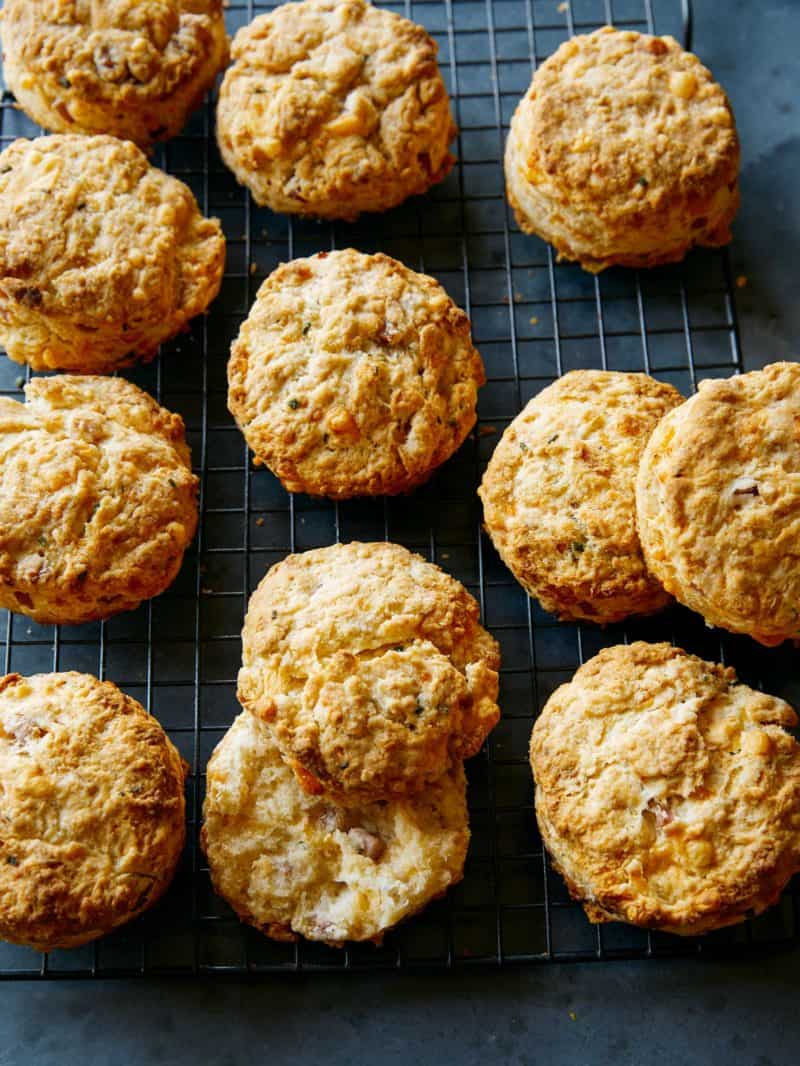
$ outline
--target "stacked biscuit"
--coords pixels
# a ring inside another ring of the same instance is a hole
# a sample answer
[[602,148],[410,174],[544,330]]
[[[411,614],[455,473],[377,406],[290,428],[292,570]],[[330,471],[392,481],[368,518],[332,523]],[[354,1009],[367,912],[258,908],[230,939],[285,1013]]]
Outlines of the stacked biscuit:
[[214,885],[241,917],[276,939],[294,939],[298,933],[333,945],[348,940],[379,940],[383,932],[461,879],[469,836],[463,760],[477,753],[500,715],[497,705],[499,654],[496,642],[479,624],[477,603],[457,581],[405,549],[389,543],[349,543],[290,556],[269,571],[251,598],[243,630],[243,661],[237,692],[243,710],[209,761],[202,837]]
[[[217,296],[226,250],[219,222],[204,218],[189,188],[150,165],[143,151],[180,130],[230,56],[219,0],[7,0],[1,16],[6,78],[20,105],[54,135],[15,142],[0,155],[0,337],[12,358],[35,369],[73,372],[29,383],[25,402],[0,401],[0,604],[45,623],[80,623],[134,608],[173,582],[197,523],[197,487],[182,421],[123,379],[99,377],[150,357]],[[461,878],[469,837],[463,761],[478,752],[497,719],[499,653],[474,600],[454,578],[395,544],[344,544],[290,556],[267,573],[247,608],[238,694],[243,709],[209,760],[202,837],[214,886],[243,919],[278,939],[373,940]],[[525,589],[558,617],[605,624],[663,609],[674,596],[708,621],[770,645],[800,637],[800,366],[779,364],[729,381],[705,382],[690,401],[648,376],[589,370],[568,374],[534,398],[503,435],[479,489],[492,542]],[[738,684],[733,672],[662,644],[607,648],[548,700],[530,741],[540,835],[592,921],[619,919],[687,934],[719,927],[770,905],[800,865],[800,749],[786,730],[797,722],[788,705]],[[476,422],[477,394],[486,377],[465,316],[436,281],[389,258],[348,249],[284,263],[264,283],[232,349],[228,370],[230,410],[253,452],[290,490],[339,499],[412,492],[461,447]],[[512,121],[505,158],[507,194],[520,225],[590,271],[679,261],[692,246],[725,244],[738,203],[738,141],[728,99],[704,67],[673,40],[607,28],[566,43],[538,70]],[[114,686],[83,674],[0,679],[0,758],[5,801],[0,836],[0,936],[42,949],[84,943],[140,913],[165,891],[184,845],[184,763],[156,721]],[[432,38],[418,25],[359,0],[303,0],[259,17],[236,34],[216,108],[221,157],[258,202],[283,213],[342,220],[392,208],[447,177],[455,129]]]

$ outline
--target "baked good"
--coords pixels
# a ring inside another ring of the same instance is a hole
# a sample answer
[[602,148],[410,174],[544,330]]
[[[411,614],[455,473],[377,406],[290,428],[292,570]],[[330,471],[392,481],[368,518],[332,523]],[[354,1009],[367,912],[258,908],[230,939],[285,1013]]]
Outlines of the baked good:
[[347,940],[379,942],[384,931],[415,912],[461,879],[469,838],[463,767],[459,763],[420,795],[345,808],[303,791],[280,755],[270,728],[246,711],[240,714],[215,750],[208,765],[202,839],[214,888],[243,919],[276,940],[295,940],[299,934],[337,947]]
[[258,203],[283,213],[352,220],[365,211],[386,211],[445,178],[455,161],[448,148],[456,134],[447,94],[436,60],[438,46],[422,27],[390,11],[378,9],[362,0],[307,0],[301,3],[288,3],[256,18],[235,35],[231,51],[233,61],[221,85],[217,113],[217,137],[222,158]]
[[5,0],[1,28],[6,83],[25,112],[38,124],[57,133],[108,134],[132,141],[144,147],[179,134],[188,116],[199,104],[228,58],[228,39],[225,31],[222,0]]
[[81,623],[131,609],[166,589],[176,576],[197,524],[197,478],[193,475],[181,417],[165,410],[140,389],[123,379],[62,375],[31,380],[25,388],[27,403],[0,396],[0,605],[44,623]]
[[414,272],[384,254],[367,255],[348,249],[283,263],[265,281],[232,349],[228,370],[229,407],[258,462],[266,463],[288,490],[338,498],[407,492],[421,483],[460,446],[476,422],[477,390],[485,381],[482,361],[471,340],[469,320],[434,279]]
[[724,380],[702,381],[697,394],[669,415],[658,425],[643,455],[636,488],[639,530],[648,568],[679,601],[703,615],[707,623],[749,635],[764,645],[776,645],[787,639],[800,638],[800,364],[776,363],[754,372]]
[[424,559],[395,544],[352,542],[291,555],[270,569],[251,597],[243,629],[243,664],[238,677],[238,697],[243,707],[270,723],[281,754],[290,762],[304,788],[312,792],[326,791],[341,802],[371,801],[427,788],[455,763],[476,753],[500,716],[497,705],[499,653],[495,640],[480,626],[478,604],[458,582]]
[[593,33],[566,41],[535,73],[530,88],[513,115],[505,156],[506,191],[521,229],[553,244],[561,257],[576,261],[593,273],[610,266],[648,267],[681,260],[694,245],[719,246],[731,240],[730,225],[738,207],[739,142],[728,97],[699,60],[670,37],[658,37],[605,27]]
[[797,725],[797,716],[787,703],[738,683],[733,670],[698,658],[668,644],[637,643],[605,649],[579,669],[572,680],[552,694],[532,731],[531,760],[536,786],[536,812],[542,838],[573,897],[581,901],[591,922],[620,921],[690,936],[735,923],[772,905],[800,864],[800,747],[786,729]]
[[225,241],[218,221],[204,218],[188,186],[150,165],[142,152],[131,143],[104,136],[55,135],[30,141],[19,138],[0,154],[0,339],[11,358],[39,370],[56,369],[104,373],[155,355],[159,344],[176,334],[211,302],[218,292],[224,268]]
[[43,951],[77,946],[105,934],[150,907],[168,887],[180,858],[185,838],[184,780],[187,767],[157,721],[113,684],[83,673],[67,672],[22,677],[14,672],[0,679],[0,789],[2,800],[0,823],[0,938]]
[[644,374],[581,370],[567,373],[532,399],[504,432],[485,472],[479,492],[483,502],[486,528],[502,559],[529,594],[536,597],[545,609],[563,619],[583,619],[602,624],[618,621],[632,614],[646,614],[664,607],[670,599],[645,566],[635,527],[635,478],[642,449],[661,418],[683,400],[675,389]]

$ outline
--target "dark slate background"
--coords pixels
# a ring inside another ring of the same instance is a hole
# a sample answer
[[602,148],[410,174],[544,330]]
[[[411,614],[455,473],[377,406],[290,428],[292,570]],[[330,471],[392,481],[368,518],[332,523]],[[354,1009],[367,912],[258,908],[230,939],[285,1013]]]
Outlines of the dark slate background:
[[[324,1061],[330,1066],[369,1061],[378,1064],[590,1063],[641,1064],[789,1064],[800,1058],[799,984],[800,951],[756,962],[720,964],[695,960],[541,966],[524,970],[427,976],[285,977],[253,984],[205,981],[5,983],[0,994],[0,1066],[52,1066],[75,1062],[100,1065],[212,1062],[216,1065]],[[800,214],[795,200],[800,179],[800,57],[800,3],[796,0],[696,0],[695,49],[731,93],[743,142],[743,209],[735,227],[734,271],[749,280],[738,293],[745,368],[800,354]]]

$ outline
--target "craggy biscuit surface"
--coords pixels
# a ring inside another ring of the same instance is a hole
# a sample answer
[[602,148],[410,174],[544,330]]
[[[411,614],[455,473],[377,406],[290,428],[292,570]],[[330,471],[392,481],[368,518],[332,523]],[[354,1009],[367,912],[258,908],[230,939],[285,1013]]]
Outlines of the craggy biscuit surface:
[[295,940],[298,934],[336,946],[347,940],[380,940],[383,933],[461,880],[469,838],[463,766],[458,764],[419,795],[343,809],[304,792],[282,759],[270,729],[252,714],[241,713],[216,749],[208,765],[202,839],[214,887],[242,918],[276,940]]
[[44,951],[76,946],[103,935],[151,906],[169,886],[185,841],[184,763],[156,720],[114,685],[85,674],[66,672],[23,677],[9,673],[0,682],[0,938]]
[[342,803],[378,799],[425,789],[454,763],[476,753],[500,716],[497,705],[499,654],[496,642],[479,624],[478,604],[454,578],[397,544],[353,542],[291,555],[270,569],[251,598],[243,630],[243,665],[238,678],[238,698],[244,707],[270,723],[280,749],[305,788],[313,792],[327,791]]
[[197,478],[193,475],[181,417],[163,409],[145,393],[123,379],[62,375],[35,379],[26,386],[27,403],[0,397],[0,605],[44,623],[81,623],[131,609],[164,590],[176,576],[197,524]]
[[11,358],[39,370],[56,369],[104,373],[155,355],[158,345],[180,331],[191,318],[204,311],[219,290],[224,266],[225,241],[218,221],[204,218],[188,186],[150,165],[143,153],[131,143],[104,136],[57,135],[30,140],[16,140],[0,156],[0,338]]
[[762,370],[724,380],[702,381],[697,394],[663,420],[654,432],[642,459],[637,482],[638,527],[649,569],[678,600],[703,615],[707,623],[750,635],[764,645],[776,645],[787,639],[800,638],[800,363],[775,363]]
[[56,133],[109,134],[143,146],[177,135],[228,59],[228,41],[224,26],[222,0],[4,0],[1,28],[6,82],[21,106],[36,123]]
[[671,37],[657,37],[607,28],[568,40],[538,69],[512,120],[505,156],[506,189],[521,229],[551,242],[563,257],[576,260],[593,273],[612,265],[644,267],[680,260],[693,245],[721,245],[731,240],[729,227],[738,206],[739,144],[729,100],[707,69]]
[[348,249],[284,263],[266,279],[232,349],[228,370],[230,408],[256,457],[277,475],[288,490],[340,498],[358,495],[395,494],[415,488],[458,449],[476,421],[477,390],[485,381],[482,361],[471,340],[469,320],[434,279],[414,272],[384,254],[367,255]]
[[221,86],[217,115],[217,136],[222,157],[241,183],[249,187],[256,201],[278,212],[351,220],[364,211],[385,211],[445,178],[455,161],[448,148],[456,133],[444,84],[436,62],[437,45],[423,28],[402,17],[359,0],[310,0],[285,4],[257,18],[237,33],[232,44],[232,61]]
[[569,372],[533,398],[505,431],[488,465],[479,493],[483,501],[486,527],[499,554],[526,590],[559,618],[611,623],[630,615],[654,612],[669,603],[669,597],[647,570],[635,526],[635,478],[642,449],[661,418],[683,400],[674,388],[642,374],[586,370]]
[[688,936],[732,924],[773,904],[792,875],[800,869],[800,747],[786,729],[797,725],[797,716],[787,703],[738,683],[733,669],[703,661],[671,645],[638,643],[602,650],[552,695],[534,726],[530,756],[536,785],[536,811],[542,838],[574,897],[582,901],[590,921],[601,922],[619,920]]

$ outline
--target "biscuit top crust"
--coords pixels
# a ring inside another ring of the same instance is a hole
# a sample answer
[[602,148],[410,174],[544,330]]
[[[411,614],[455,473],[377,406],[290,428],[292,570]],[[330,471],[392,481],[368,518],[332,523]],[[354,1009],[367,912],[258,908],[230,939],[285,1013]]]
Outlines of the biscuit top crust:
[[647,571],[635,527],[635,477],[643,446],[661,418],[683,400],[675,389],[644,374],[585,370],[569,372],[534,397],[503,434],[485,473],[479,492],[484,505],[486,526],[497,549],[522,584],[551,610],[565,617],[587,617],[610,622],[638,610],[656,609],[669,601]]
[[162,408],[139,388],[120,378],[62,375],[31,380],[25,388],[27,403],[0,397],[0,585],[23,591],[27,587],[61,589],[62,597],[55,596],[55,606],[66,597],[94,596],[101,605],[103,596],[123,593],[133,600],[152,583],[154,572],[161,576],[192,538],[197,520],[197,478],[193,475],[181,417]]
[[695,189],[705,200],[709,188],[737,180],[739,147],[733,115],[726,94],[699,60],[670,37],[657,37],[605,27],[591,34],[567,40],[537,71],[517,112],[523,125],[528,175],[533,184],[552,184],[577,208],[590,208],[608,221],[650,210],[659,211],[676,196],[690,197]]
[[339,202],[341,217],[355,217],[362,208],[356,203],[348,214],[347,199],[372,185],[387,183],[404,191],[398,200],[443,178],[454,163],[447,146],[456,133],[445,88],[436,61],[438,46],[424,28],[397,14],[373,7],[362,0],[308,0],[302,3],[288,3],[256,18],[236,34],[231,51],[233,63],[226,73],[220,93],[221,144],[233,149],[241,163],[253,171],[286,162],[279,191],[298,205]]
[[16,139],[0,156],[0,285],[4,295],[39,311],[43,316],[62,317],[88,330],[121,319],[123,328],[175,318],[176,309],[187,319],[205,308],[209,268],[224,256],[224,239],[218,221],[203,218],[188,186],[150,165],[145,156],[134,144],[106,136],[53,135],[32,140]]
[[294,940],[297,934],[336,945],[348,940],[379,939],[383,932],[461,879],[469,838],[464,769],[459,763],[416,796],[343,808],[303,791],[280,755],[270,728],[247,712],[240,714],[215,750],[208,765],[202,841],[209,860],[214,887],[242,917],[277,940]]
[[787,703],[738,683],[733,669],[709,663],[667,644],[637,643],[605,649],[579,669],[571,682],[560,687],[549,699],[532,732],[531,749],[539,821],[545,841],[573,891],[605,916],[689,933],[738,920],[751,907],[759,911],[771,903],[800,863],[800,746],[785,729],[797,726],[797,716]]
[[0,826],[0,936],[44,950],[85,942],[132,917],[163,893],[184,842],[184,763],[156,720],[114,685],[84,674],[69,672],[22,677],[11,673],[0,680],[0,795],[3,799]]
[[122,107],[136,108],[139,103],[168,97],[201,74],[211,58],[220,51],[219,36],[224,33],[222,0],[6,0],[3,9],[3,34],[6,48],[15,51],[17,60],[35,78],[54,81],[63,90],[70,90],[89,100],[108,101]]
[[433,278],[416,273],[385,254],[367,255],[348,249],[284,263],[266,279],[232,349],[229,371],[229,406],[256,456],[268,465],[290,490],[335,496],[404,492],[421,481],[459,446],[474,424],[477,389],[485,381],[482,361],[471,340],[469,319]]
[[243,631],[243,665],[238,678],[238,697],[243,706],[272,724],[277,743],[309,791],[328,791],[341,800],[376,799],[421,789],[444,772],[452,762],[475,754],[500,715],[497,705],[499,654],[497,643],[479,624],[478,604],[455,579],[400,546],[386,543],[350,543],[291,555],[268,572],[251,598]]
[[636,491],[641,535],[648,561],[670,591],[713,624],[750,634],[767,645],[800,635],[800,364],[781,362],[741,376],[702,382],[696,395],[671,414],[657,427],[643,458]]

